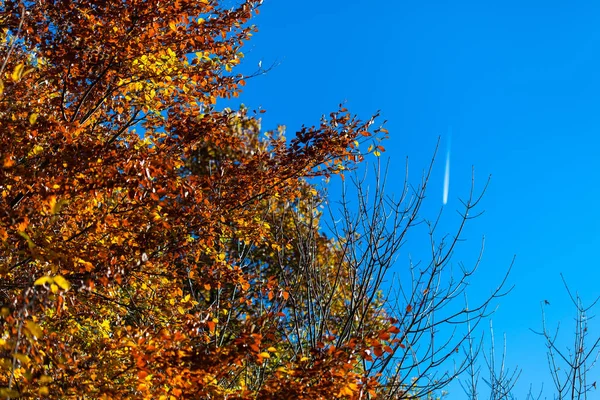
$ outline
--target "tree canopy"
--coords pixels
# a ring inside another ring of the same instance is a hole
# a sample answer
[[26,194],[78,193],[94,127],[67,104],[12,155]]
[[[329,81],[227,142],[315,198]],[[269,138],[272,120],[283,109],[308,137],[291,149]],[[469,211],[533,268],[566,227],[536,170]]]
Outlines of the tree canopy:
[[[388,133],[371,119],[361,121],[342,107],[322,119],[321,123],[287,138],[283,131],[262,132],[259,112],[216,108],[217,99],[238,97],[247,79],[234,71],[243,58],[242,47],[256,29],[249,23],[261,1],[246,0],[227,10],[217,0],[4,1],[0,6],[0,168],[0,397],[181,399],[186,398],[258,398],[263,399],[402,398],[418,389],[430,394],[438,383],[419,386],[432,367],[456,350],[462,339],[441,353],[423,353],[428,369],[419,369],[411,344],[435,327],[428,313],[453,298],[436,290],[435,278],[448,259],[435,257],[404,302],[389,308],[380,290],[385,271],[390,266],[408,228],[415,223],[425,184],[394,204],[376,193],[374,206],[359,207],[358,220],[347,214],[344,226],[327,234],[322,224],[324,199],[313,178],[332,176],[353,168],[366,153],[383,151],[378,140]],[[392,204],[392,230],[380,211]],[[463,310],[443,318],[444,323],[465,315]],[[362,152],[365,142],[375,144]]]

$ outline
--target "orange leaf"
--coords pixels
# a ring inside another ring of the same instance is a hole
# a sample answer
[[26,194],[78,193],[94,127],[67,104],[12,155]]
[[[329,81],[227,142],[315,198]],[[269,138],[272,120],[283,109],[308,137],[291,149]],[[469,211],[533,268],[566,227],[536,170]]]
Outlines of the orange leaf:
[[382,348],[381,346],[377,346],[375,347],[374,347],[373,351],[376,357],[381,357],[383,354],[384,353]]
[[6,155],[3,162],[3,167],[5,168],[9,168],[15,165],[15,162],[12,156],[13,155]]
[[207,324],[209,328],[209,331],[212,333],[214,333],[215,329],[215,323],[212,321],[208,321]]

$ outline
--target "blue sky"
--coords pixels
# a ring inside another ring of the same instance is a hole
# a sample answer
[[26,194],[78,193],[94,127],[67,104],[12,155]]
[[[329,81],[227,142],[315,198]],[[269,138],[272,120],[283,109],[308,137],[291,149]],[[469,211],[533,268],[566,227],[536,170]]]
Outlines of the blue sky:
[[[365,0],[307,0],[300,2],[265,0],[255,21],[260,31],[243,51],[247,55],[242,70],[252,71],[260,59],[264,66],[279,63],[269,74],[250,80],[240,100],[250,108],[264,107],[263,127],[271,128],[284,123],[290,133],[303,124],[314,125],[322,114],[335,110],[341,102],[365,120],[380,109],[391,137],[384,146],[393,166],[388,191],[394,192],[394,183],[402,181],[405,158],[409,156],[413,183],[427,164],[439,136],[447,141],[447,132],[452,129],[451,183],[447,212],[460,208],[458,198],[467,197],[473,166],[478,189],[493,175],[482,206],[486,213],[470,225],[455,260],[468,262],[476,258],[482,235],[487,238],[483,263],[471,289],[475,297],[489,292],[501,277],[516,253],[516,262],[508,283],[516,285],[511,294],[502,300],[493,318],[496,335],[507,334],[508,364],[524,369],[515,395],[522,399],[530,383],[537,389],[544,383],[546,396],[551,396],[544,343],[528,329],[541,326],[540,302],[546,298],[552,303],[547,309],[549,326],[561,322],[561,333],[571,339],[573,310],[559,276],[562,272],[573,291],[578,291],[587,304],[600,294],[598,251],[600,247],[600,185],[598,148],[600,144],[600,30],[597,26],[600,4],[590,1],[505,1],[501,2]],[[445,159],[443,150],[437,161],[425,210],[426,215],[433,218],[441,206]],[[448,212],[443,224],[449,231],[458,220],[453,212]],[[592,337],[600,336],[600,324],[592,322]],[[398,265],[399,272],[409,250],[405,248]],[[459,387],[450,398],[462,398]]]

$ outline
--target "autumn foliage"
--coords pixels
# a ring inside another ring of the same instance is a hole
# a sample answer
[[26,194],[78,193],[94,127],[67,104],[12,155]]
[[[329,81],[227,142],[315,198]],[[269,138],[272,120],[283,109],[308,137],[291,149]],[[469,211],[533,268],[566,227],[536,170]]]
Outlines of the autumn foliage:
[[[466,199],[461,223],[449,242],[434,242],[435,224],[430,225],[432,260],[407,268],[408,284],[394,297],[380,290],[409,229],[417,225],[431,168],[419,186],[405,185],[398,200],[384,196],[379,176],[371,195],[357,182],[358,202],[353,206],[343,199],[337,223],[325,224],[323,181],[356,167],[367,153],[380,154],[386,129],[374,127],[375,117],[362,122],[343,108],[286,138],[284,129],[261,131],[261,112],[217,107],[218,100],[237,98],[249,78],[238,72],[244,44],[255,31],[250,18],[258,12],[259,0],[238,1],[233,8],[215,0],[4,1],[0,3],[0,205],[0,398],[209,399],[398,399],[432,395],[468,367],[469,358],[457,361],[452,372],[437,374],[438,368],[456,355],[501,288],[477,306],[450,308],[462,294],[474,269],[461,268],[461,277],[440,283],[468,216],[479,200],[477,196]],[[437,333],[443,324],[469,328],[440,342]]]
[[248,22],[260,2],[248,0],[229,10],[210,0],[5,1],[0,4],[0,229],[0,397],[176,399],[181,398],[272,398],[283,399],[356,398],[376,395],[381,375],[365,373],[370,364],[401,347],[400,330],[381,308],[381,299],[367,291],[357,295],[343,245],[328,238],[319,227],[319,194],[309,178],[337,174],[363,158],[357,146],[380,131],[369,129],[373,121],[361,122],[341,108],[317,125],[287,138],[280,132],[261,132],[259,115],[243,108],[218,110],[217,99],[237,97],[246,82],[234,69],[243,57],[242,47],[255,30]]

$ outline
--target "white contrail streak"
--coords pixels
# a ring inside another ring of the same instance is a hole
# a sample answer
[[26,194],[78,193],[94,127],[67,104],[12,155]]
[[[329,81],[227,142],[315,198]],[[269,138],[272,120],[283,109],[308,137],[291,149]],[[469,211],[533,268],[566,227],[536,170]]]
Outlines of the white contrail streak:
[[446,205],[448,200],[449,191],[450,177],[450,155],[451,147],[450,149],[451,143],[451,130],[450,132],[447,141],[447,147],[446,160],[444,180],[443,195],[443,205]]

